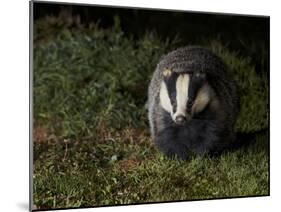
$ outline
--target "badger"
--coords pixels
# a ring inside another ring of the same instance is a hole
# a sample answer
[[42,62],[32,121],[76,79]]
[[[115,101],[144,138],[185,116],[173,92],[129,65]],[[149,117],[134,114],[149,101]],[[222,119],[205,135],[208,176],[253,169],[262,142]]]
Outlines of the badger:
[[148,94],[148,116],[152,139],[158,148],[158,149],[171,158],[177,158],[185,160],[192,155],[219,154],[234,141],[235,137],[234,126],[238,112],[239,101],[237,93],[237,87],[235,82],[229,73],[226,65],[219,57],[209,50],[205,48],[196,46],[187,46],[175,50],[162,57],[155,70],[149,85]]

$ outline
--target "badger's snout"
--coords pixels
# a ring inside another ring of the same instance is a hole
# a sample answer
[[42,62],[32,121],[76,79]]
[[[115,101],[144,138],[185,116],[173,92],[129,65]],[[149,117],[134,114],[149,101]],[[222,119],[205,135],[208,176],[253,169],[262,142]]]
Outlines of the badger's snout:
[[190,114],[186,114],[184,115],[177,115],[177,116],[173,118],[174,122],[179,125],[182,125],[191,120],[191,118],[192,118]]
[[185,123],[186,121],[186,117],[182,115],[180,115],[175,118],[175,123],[181,125]]

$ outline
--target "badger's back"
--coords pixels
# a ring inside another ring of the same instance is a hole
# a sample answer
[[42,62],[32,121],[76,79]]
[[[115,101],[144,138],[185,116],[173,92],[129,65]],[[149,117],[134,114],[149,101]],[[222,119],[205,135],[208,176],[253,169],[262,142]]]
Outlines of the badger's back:
[[[160,148],[169,155],[181,155],[176,151],[184,151],[185,153],[179,157],[184,158],[183,155],[186,155],[189,150],[193,151],[191,147],[195,145],[198,153],[208,152],[208,145],[210,151],[219,150],[219,146],[224,146],[233,139],[234,135],[233,129],[238,111],[238,100],[236,87],[234,82],[227,72],[227,68],[220,58],[207,49],[199,47],[184,47],[171,52],[161,58],[152,77],[149,87],[148,95],[149,117],[149,121],[151,130],[152,138]],[[175,125],[167,112],[161,107],[159,95],[160,91],[161,83],[164,79],[163,72],[168,69],[177,73],[194,73],[203,71],[208,77],[208,84],[215,96],[218,105],[212,108],[208,107],[200,116],[191,120],[184,126],[179,126]],[[177,149],[175,140],[182,145]],[[198,146],[201,143],[203,147]]]

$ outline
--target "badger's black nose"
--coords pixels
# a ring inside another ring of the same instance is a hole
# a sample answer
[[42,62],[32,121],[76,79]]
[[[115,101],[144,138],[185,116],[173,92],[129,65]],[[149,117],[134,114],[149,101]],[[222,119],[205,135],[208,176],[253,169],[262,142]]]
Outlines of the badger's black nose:
[[175,120],[176,124],[180,124],[180,125],[185,123],[186,119],[183,115],[180,115],[176,117]]

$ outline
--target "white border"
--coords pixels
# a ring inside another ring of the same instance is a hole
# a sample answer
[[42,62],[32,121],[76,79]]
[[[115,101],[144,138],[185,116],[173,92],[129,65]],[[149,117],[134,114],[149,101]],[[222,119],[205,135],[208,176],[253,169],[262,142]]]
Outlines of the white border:
[[[1,15],[0,22],[1,29],[0,38],[1,65],[0,72],[0,90],[1,104],[0,117],[1,123],[0,128],[1,136],[0,141],[1,159],[0,198],[1,202],[0,207],[1,211],[27,211],[28,207],[28,178],[29,174],[28,169],[29,109],[28,95],[29,93],[29,73],[28,69],[29,61],[28,53],[29,46],[28,42],[29,38],[29,2],[26,0],[1,1],[0,14]],[[280,208],[279,204],[280,194],[280,146],[281,142],[279,134],[280,96],[280,67],[279,63],[280,57],[280,40],[281,36],[280,29],[280,8],[277,1],[266,1],[254,0],[256,1],[236,0],[229,1],[221,0],[203,1],[198,0],[194,1],[166,1],[136,0],[133,2],[129,0],[69,0],[66,2],[111,5],[185,10],[217,12],[263,15],[271,15],[271,165],[271,197],[266,197],[220,200],[189,202],[132,206],[68,210],[72,211],[131,211],[132,209],[138,211],[148,210],[177,211],[229,211],[276,211],[276,208]]]
[[[221,0],[213,0],[211,3],[209,0],[185,1],[187,0],[167,1],[162,1],[158,0],[154,1],[144,0],[136,0],[132,1],[128,0],[68,0],[59,0],[55,2],[67,2],[89,4],[93,4],[108,5],[137,7],[146,8],[165,9],[189,11],[200,11],[220,13],[233,13],[242,14],[265,15],[269,15],[272,11],[272,4],[265,4],[265,2],[260,0],[256,0],[255,2],[245,1],[237,0],[239,1],[228,1],[227,3]],[[41,1],[49,2],[45,0]]]

